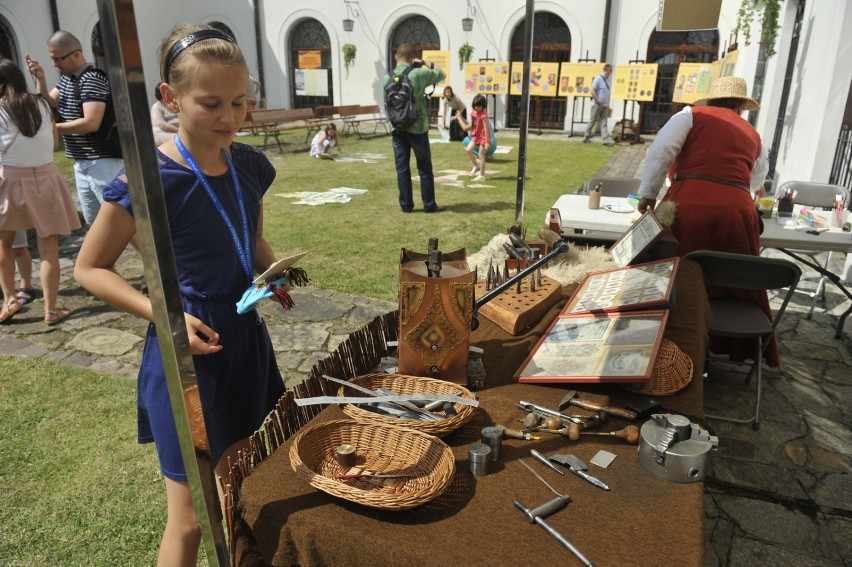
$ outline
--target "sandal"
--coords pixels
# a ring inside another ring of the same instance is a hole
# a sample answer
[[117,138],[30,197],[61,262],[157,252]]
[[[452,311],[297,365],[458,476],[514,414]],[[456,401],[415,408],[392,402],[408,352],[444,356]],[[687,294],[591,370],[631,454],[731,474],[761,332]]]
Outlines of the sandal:
[[16,291],[16,298],[21,301],[23,305],[25,305],[31,302],[35,299],[36,295],[36,290],[33,288],[17,288]]
[[52,326],[57,324],[63,321],[72,315],[73,312],[67,309],[59,307],[52,311],[46,311],[45,314],[44,321],[47,325]]
[[0,323],[4,323],[10,319],[13,315],[23,308],[24,305],[23,302],[16,298],[14,298],[3,304],[2,309],[0,312]]

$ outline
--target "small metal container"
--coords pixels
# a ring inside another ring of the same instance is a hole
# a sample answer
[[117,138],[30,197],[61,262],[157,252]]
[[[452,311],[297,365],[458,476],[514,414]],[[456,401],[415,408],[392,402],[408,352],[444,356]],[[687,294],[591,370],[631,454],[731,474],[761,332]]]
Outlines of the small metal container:
[[344,467],[350,467],[354,466],[356,460],[355,447],[348,444],[342,444],[336,448],[336,458],[340,465]]
[[477,443],[470,446],[468,451],[470,472],[475,476],[484,476],[488,474],[489,470],[489,466],[491,449],[488,445],[481,443]]
[[488,445],[491,450],[489,458],[491,462],[495,462],[499,460],[501,456],[501,451],[503,431],[502,428],[493,426],[482,428],[481,433],[481,439],[482,443]]

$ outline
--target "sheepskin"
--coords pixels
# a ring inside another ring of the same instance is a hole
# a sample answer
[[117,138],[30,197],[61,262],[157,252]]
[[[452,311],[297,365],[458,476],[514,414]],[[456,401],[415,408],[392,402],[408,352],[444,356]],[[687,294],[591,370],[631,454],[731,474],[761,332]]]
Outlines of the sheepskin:
[[[548,268],[542,270],[542,275],[549,277],[559,282],[564,286],[579,283],[588,272],[616,267],[609,251],[602,247],[592,247],[572,244],[567,252],[559,255],[548,263]],[[490,263],[501,268],[508,256],[503,247],[503,243],[509,243],[509,238],[507,234],[499,234],[479,251],[469,256],[467,260],[471,270],[477,269],[480,280],[484,280]]]

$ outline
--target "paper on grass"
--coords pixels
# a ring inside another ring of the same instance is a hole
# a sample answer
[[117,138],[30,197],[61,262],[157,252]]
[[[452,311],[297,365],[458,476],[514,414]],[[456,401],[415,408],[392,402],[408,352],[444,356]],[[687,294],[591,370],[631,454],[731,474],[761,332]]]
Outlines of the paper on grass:
[[494,152],[494,154],[508,154],[512,150],[512,146],[502,146],[498,145]]

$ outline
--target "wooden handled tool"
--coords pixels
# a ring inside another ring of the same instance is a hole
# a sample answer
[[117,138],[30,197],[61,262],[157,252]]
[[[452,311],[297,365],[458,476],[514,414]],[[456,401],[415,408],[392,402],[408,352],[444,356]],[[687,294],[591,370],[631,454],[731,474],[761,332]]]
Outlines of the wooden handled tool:
[[560,411],[564,410],[569,404],[589,410],[594,411],[604,411],[612,415],[631,421],[636,421],[637,417],[637,413],[628,409],[617,407],[604,405],[578,399],[576,390],[570,390],[561,401],[559,405]]
[[634,425],[629,425],[622,429],[611,432],[601,432],[583,431],[579,433],[583,435],[613,436],[625,440],[628,444],[637,445],[640,437],[640,431],[638,427]]

